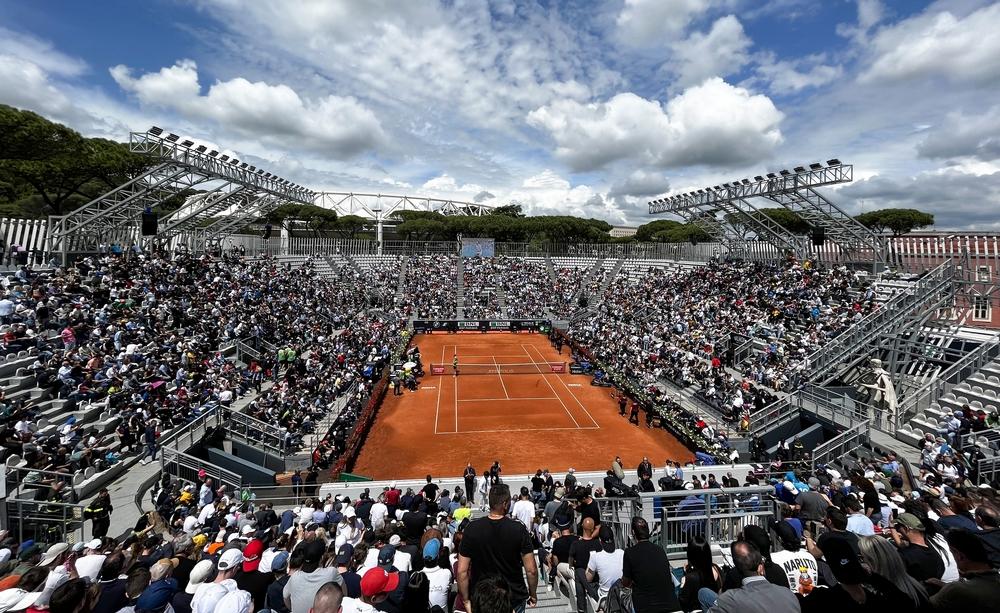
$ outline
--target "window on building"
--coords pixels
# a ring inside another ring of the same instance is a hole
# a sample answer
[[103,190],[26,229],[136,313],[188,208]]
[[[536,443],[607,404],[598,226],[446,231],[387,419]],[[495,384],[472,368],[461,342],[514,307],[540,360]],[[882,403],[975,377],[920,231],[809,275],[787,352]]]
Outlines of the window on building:
[[987,321],[991,320],[991,301],[989,296],[975,296],[973,300],[973,320]]
[[991,271],[990,266],[986,265],[982,265],[977,267],[976,280],[980,282],[989,282],[991,278]]

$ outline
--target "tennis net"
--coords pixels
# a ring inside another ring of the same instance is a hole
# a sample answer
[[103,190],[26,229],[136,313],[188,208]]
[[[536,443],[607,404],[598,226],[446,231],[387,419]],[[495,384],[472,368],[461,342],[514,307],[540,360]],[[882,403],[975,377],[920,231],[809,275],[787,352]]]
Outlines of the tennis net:
[[[567,373],[566,362],[530,362],[528,363],[514,363],[510,364],[494,363],[459,363],[457,367],[458,375],[473,375],[480,374],[484,375],[531,374]],[[431,363],[429,372],[433,375],[453,374],[456,368],[451,364],[437,364]]]

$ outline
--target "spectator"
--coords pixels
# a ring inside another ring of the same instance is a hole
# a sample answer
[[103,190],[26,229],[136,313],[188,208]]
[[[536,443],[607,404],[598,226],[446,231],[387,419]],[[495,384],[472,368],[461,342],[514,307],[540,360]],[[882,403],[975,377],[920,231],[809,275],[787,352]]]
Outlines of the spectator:
[[634,612],[641,613],[676,610],[680,607],[673,586],[673,579],[669,562],[662,547],[649,543],[650,531],[647,521],[640,517],[634,517],[631,522],[632,535],[637,543],[624,551],[622,563],[622,586],[632,589],[632,600]]
[[925,581],[929,579],[940,579],[945,572],[945,564],[943,559],[936,549],[930,546],[925,537],[925,527],[920,518],[910,513],[901,513],[896,519],[890,533],[904,563],[907,573],[919,581]]
[[790,590],[799,594],[803,569],[809,578],[808,586],[817,585],[818,577],[818,568],[815,557],[801,547],[801,541],[795,530],[787,520],[771,523],[771,529],[781,549],[771,553],[771,561],[783,570],[787,578]]
[[[737,542],[733,547],[733,558],[736,570],[742,579],[740,588],[729,590],[720,595],[710,609],[710,613],[723,613],[727,612],[752,613],[796,612],[800,610],[799,602],[787,587],[776,586],[764,578],[764,560],[757,548],[747,542]],[[707,596],[699,598],[706,602],[710,600]]]
[[599,603],[608,596],[609,591],[614,584],[622,579],[624,551],[616,546],[613,532],[609,526],[601,525],[599,529],[599,537],[601,549],[591,553],[586,570],[586,587],[589,595],[595,602]]
[[[507,484],[497,483],[491,490],[489,496],[490,511],[487,517],[474,520],[465,528],[458,559],[457,574],[459,589],[464,601],[471,602],[470,598],[480,580],[491,574],[498,574],[507,582],[516,610],[522,610],[526,605],[533,607],[537,601],[536,594],[538,575],[533,546],[528,532],[521,523],[506,516],[510,503],[510,492]],[[524,578],[526,574],[527,586]]]
[[301,556],[299,569],[291,575],[283,590],[283,597],[285,605],[292,613],[309,613],[317,591],[324,583],[333,582],[344,588],[344,583],[336,568],[319,566],[325,552],[325,542],[319,538],[302,542],[293,550],[290,564],[294,569],[297,565],[296,555]]
[[862,560],[873,574],[880,576],[893,584],[900,592],[906,596],[914,609],[921,610],[926,606],[928,599],[927,592],[923,585],[908,574],[897,550],[889,541],[880,536],[867,536],[859,539],[859,547]]
[[310,611],[313,613],[341,613],[342,602],[344,598],[344,594],[341,586],[334,582],[329,582],[324,584],[317,590],[313,605]]
[[991,563],[983,541],[973,532],[959,528],[950,530],[946,538],[958,565],[963,580],[947,584],[929,600],[934,611],[953,612],[985,611],[996,607],[996,603],[1000,601],[1000,575]]
[[[699,609],[708,609],[722,590],[722,570],[712,562],[712,554],[710,544],[699,534],[687,541],[687,563],[684,569],[684,575],[681,581],[679,600],[680,607],[685,611],[693,611]],[[708,598],[708,602],[700,602],[699,597],[702,592],[702,588],[706,588],[705,594]]]

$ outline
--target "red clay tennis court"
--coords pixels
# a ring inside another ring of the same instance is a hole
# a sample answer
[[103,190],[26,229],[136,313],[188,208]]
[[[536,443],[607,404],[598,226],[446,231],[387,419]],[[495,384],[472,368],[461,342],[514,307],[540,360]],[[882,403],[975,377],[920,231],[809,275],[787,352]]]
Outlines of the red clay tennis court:
[[[419,478],[429,473],[437,475],[459,475],[470,460],[480,473],[499,458],[506,474],[528,473],[544,467],[560,474],[571,466],[579,470],[605,470],[616,455],[620,455],[627,467],[637,465],[645,455],[657,466],[668,460],[689,461],[694,455],[664,430],[633,425],[619,415],[613,389],[590,386],[590,376],[569,374],[565,365],[570,359],[566,348],[560,356],[543,334],[420,334],[412,341],[420,348],[426,373],[417,392],[404,391],[402,396],[387,395],[352,472],[378,479]],[[458,377],[453,374],[452,361],[457,354],[460,366]]]

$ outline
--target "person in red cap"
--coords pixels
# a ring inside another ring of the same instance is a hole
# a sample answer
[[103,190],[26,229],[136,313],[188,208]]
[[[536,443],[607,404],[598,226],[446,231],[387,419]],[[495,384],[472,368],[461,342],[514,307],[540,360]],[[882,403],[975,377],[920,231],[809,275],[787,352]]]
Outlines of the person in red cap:
[[260,573],[259,568],[262,554],[265,548],[263,542],[257,539],[252,539],[243,550],[244,560],[242,567],[242,572],[236,578],[238,588],[249,592],[253,599],[255,611],[265,608],[264,604],[268,586],[273,581],[273,577],[268,573]]
[[342,613],[372,613],[376,611],[375,605],[382,602],[400,586],[400,574],[396,572],[388,572],[379,566],[367,571],[361,579],[361,597],[357,599],[345,597],[342,602]]

